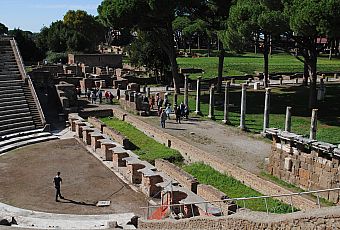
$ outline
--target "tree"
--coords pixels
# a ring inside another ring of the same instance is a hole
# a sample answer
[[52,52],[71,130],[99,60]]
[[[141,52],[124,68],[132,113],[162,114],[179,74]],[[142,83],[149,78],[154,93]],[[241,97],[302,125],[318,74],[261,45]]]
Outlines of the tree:
[[291,31],[287,35],[295,41],[300,50],[303,57],[306,71],[308,71],[310,81],[311,81],[310,87],[309,104],[310,109],[317,107],[317,94],[316,90],[317,82],[317,58],[318,56],[317,37],[335,37],[339,36],[339,32],[338,28],[340,21],[340,0],[285,0],[285,13],[289,19],[289,23]]
[[131,44],[128,48],[129,58],[130,56],[130,61],[133,65],[140,66],[144,66],[148,68],[154,72],[156,77],[158,77],[159,73],[164,73],[166,69],[169,69],[170,65],[169,59],[163,50],[158,46],[152,33],[148,32],[144,32],[140,31],[137,38]]
[[288,27],[287,21],[283,13],[283,4],[278,0],[239,0],[236,5],[232,6],[228,23],[228,27],[224,41],[230,49],[239,50],[245,47],[247,42],[256,43],[258,37],[262,37],[264,64],[264,83],[265,87],[268,87],[269,73],[269,49],[271,37],[279,35],[287,31]]
[[106,26],[118,29],[125,28],[129,28],[133,31],[139,30],[152,33],[155,38],[155,41],[167,55],[171,64],[171,68],[173,80],[173,84],[176,92],[179,93],[179,83],[178,66],[176,58],[176,51],[174,35],[172,24],[175,18],[176,11],[184,1],[176,0],[160,0],[156,1],[152,0],[104,0],[98,8],[98,11],[100,18]]
[[35,36],[32,32],[28,31],[23,31],[19,29],[9,30],[8,33],[9,35],[14,37],[18,45],[21,54],[24,61],[26,61],[33,62],[42,60],[44,55],[41,51],[37,46],[34,40],[35,40]]
[[4,24],[0,23],[0,35],[3,35],[8,33],[8,29]]

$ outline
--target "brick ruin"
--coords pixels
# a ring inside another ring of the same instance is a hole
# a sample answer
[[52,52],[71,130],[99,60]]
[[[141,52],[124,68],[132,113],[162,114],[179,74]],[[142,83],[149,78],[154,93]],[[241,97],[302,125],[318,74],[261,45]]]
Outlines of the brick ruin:
[[[340,157],[340,148],[334,145],[306,138],[296,134],[276,129],[266,129],[266,133],[272,136],[272,149],[267,166],[267,169],[270,174],[280,179],[297,186],[305,190],[317,190],[335,188],[339,188],[340,176],[340,167],[339,163]],[[339,191],[320,192],[320,196],[334,203],[339,203]]]
[[[162,160],[157,160],[155,166],[147,162],[142,160],[135,154],[120,144],[116,142],[115,135],[110,137],[110,133],[105,134],[101,131],[108,127],[99,120],[95,118],[89,118],[87,122],[77,114],[69,114],[69,121],[71,131],[75,132],[75,136],[78,138],[102,160],[108,167],[112,167],[148,197],[160,199],[159,206],[148,209],[148,219],[163,219],[169,217],[177,219],[180,218],[187,218],[195,216],[219,216],[223,214],[227,215],[235,212],[237,208],[236,204],[220,202],[217,206],[205,201],[208,199],[222,200],[227,198],[226,195],[210,186],[204,185],[199,185],[196,179],[169,162]],[[176,205],[171,208],[169,205]]]

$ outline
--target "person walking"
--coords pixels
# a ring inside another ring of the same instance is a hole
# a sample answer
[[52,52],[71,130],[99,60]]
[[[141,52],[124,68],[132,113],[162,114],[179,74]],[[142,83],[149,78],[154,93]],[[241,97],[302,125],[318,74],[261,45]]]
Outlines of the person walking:
[[170,104],[168,104],[165,110],[167,117],[167,119],[171,120],[170,119],[171,108]]
[[96,96],[96,91],[95,90],[91,92],[91,102],[92,104],[96,104],[97,94]]
[[167,117],[166,113],[164,109],[161,109],[160,120],[162,129],[163,128],[165,128],[165,122]]
[[99,88],[97,95],[99,99],[99,102],[101,105],[102,101],[102,95],[103,97],[102,92]]
[[62,199],[64,199],[64,198],[61,194],[60,189],[62,181],[62,178],[60,176],[60,172],[57,172],[57,174],[54,178],[54,183],[56,191],[55,201],[58,202],[59,202],[58,197]]
[[181,117],[181,111],[179,107],[177,105],[175,111],[176,118],[176,122],[180,124],[181,122],[180,123]]

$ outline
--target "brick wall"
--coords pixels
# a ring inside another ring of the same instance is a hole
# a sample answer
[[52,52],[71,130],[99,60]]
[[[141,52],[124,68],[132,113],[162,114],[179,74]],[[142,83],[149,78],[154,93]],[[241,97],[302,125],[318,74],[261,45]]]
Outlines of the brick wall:
[[170,176],[172,178],[173,178],[183,186],[191,190],[192,192],[197,193],[197,187],[198,183],[197,179],[177,166],[167,161],[160,159],[156,159],[155,162],[155,166],[158,170],[163,172]]
[[228,229],[232,230],[247,229],[340,229],[340,207],[332,207],[330,208],[325,208],[313,210],[309,212],[300,212],[289,214],[269,214],[257,212],[241,212],[233,215],[216,218],[206,217],[196,217],[188,219],[174,220],[165,220],[155,221],[139,220],[138,225],[138,229],[209,229],[213,230]]
[[115,141],[124,146],[125,149],[133,149],[133,145],[134,146],[129,140],[129,139],[119,132],[110,127],[106,127],[108,126],[104,127],[103,128],[103,133],[113,138]]
[[[270,174],[280,179],[297,186],[305,190],[316,190],[334,188],[338,188],[339,186],[340,174],[339,159],[328,157],[322,153],[314,150],[310,151],[310,153],[306,153],[304,148],[294,147],[289,144],[279,143],[274,141],[269,159],[269,163],[267,169]],[[320,193],[320,196],[334,203],[339,203],[339,191],[333,191],[331,192],[326,192]]]
[[96,128],[102,132],[103,132],[103,128],[107,125],[105,123],[101,121],[97,118],[93,117],[88,117],[88,122],[90,123]]

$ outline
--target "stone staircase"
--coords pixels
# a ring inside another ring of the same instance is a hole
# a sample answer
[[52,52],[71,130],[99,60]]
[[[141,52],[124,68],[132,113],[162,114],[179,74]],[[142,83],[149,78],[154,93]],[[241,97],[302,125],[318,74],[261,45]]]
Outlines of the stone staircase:
[[[2,39],[0,36],[0,153],[13,149],[15,145],[21,146],[32,142],[35,143],[38,139],[42,141],[56,138],[42,132],[45,124],[39,112],[39,106],[34,97],[32,89],[29,84],[30,78],[29,80],[24,71],[20,72],[20,61],[17,61],[21,54],[14,49],[13,45],[15,42],[13,38],[6,37]],[[9,139],[14,138],[13,141]],[[37,139],[34,142],[33,139]]]

